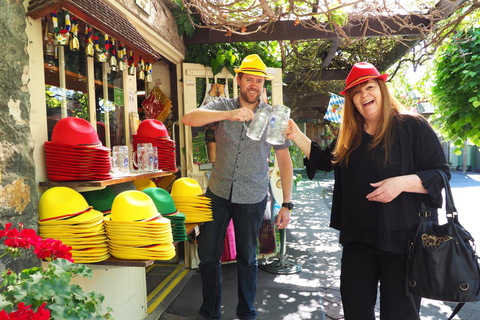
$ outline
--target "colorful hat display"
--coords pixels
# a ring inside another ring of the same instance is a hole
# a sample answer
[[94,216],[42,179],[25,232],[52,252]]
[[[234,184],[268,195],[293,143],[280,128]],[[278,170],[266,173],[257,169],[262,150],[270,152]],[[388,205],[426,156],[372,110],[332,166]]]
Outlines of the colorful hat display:
[[389,74],[380,74],[374,65],[365,62],[361,62],[355,64],[347,77],[346,82],[346,86],[344,90],[340,92],[341,95],[345,95],[347,90],[359,84],[367,81],[373,79],[379,78],[386,82]]
[[97,134],[93,126],[87,121],[81,118],[67,117],[58,121],[53,129],[51,141],[46,141],[44,145],[46,157],[47,177],[53,181],[99,180],[107,180],[112,178],[111,174],[110,149],[103,147]]
[[151,143],[153,147],[157,147],[158,153],[158,168],[162,170],[171,171],[176,171],[176,149],[175,142],[169,137],[168,132],[165,126],[161,121],[154,119],[146,119],[141,122],[137,130],[137,135],[132,135],[133,141],[133,150],[136,151],[138,143]]
[[191,178],[179,178],[173,183],[172,188],[171,195],[175,205],[176,209],[185,214],[185,223],[199,223],[213,220],[211,206],[211,199],[205,197],[201,188],[201,187],[197,181]]
[[243,73],[252,74],[257,76],[261,76],[266,78],[266,80],[271,80],[274,78],[272,77],[267,75],[267,68],[263,61],[261,59],[257,54],[251,54],[246,57],[242,62],[239,69],[234,69],[234,71],[238,74],[239,72]]
[[183,241],[187,240],[187,231],[185,225],[185,214],[179,212],[176,208],[172,197],[169,192],[165,190],[160,188],[155,187],[153,188],[148,188],[143,190],[153,201],[159,213],[164,217],[170,220],[172,229],[173,239],[176,242]]
[[45,191],[42,195],[39,202],[39,235],[43,238],[48,238],[57,239],[67,246],[72,246],[72,257],[76,263],[92,263],[102,261],[110,257],[105,229],[103,222],[103,213],[92,208],[81,194],[71,188],[65,187],[54,187]]
[[103,217],[107,233],[110,253],[115,257],[121,259],[126,259],[171,260],[175,255],[175,251],[170,220],[161,216],[158,211],[153,201],[146,193],[136,190],[128,190],[122,192],[116,196],[113,202],[110,216]]

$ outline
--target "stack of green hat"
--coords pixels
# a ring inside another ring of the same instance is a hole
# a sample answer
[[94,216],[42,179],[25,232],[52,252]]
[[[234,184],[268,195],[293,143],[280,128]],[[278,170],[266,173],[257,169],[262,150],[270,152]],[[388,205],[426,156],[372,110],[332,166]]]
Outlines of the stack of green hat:
[[173,239],[170,220],[161,216],[156,208],[152,199],[146,194],[137,190],[128,190],[122,192],[116,196],[113,202],[110,215],[104,218],[109,243],[110,253],[115,257],[120,259],[143,260],[171,260],[175,255],[175,249],[173,245]]
[[198,182],[191,178],[178,178],[173,184],[171,194],[173,200],[176,208],[186,216],[185,223],[198,223],[212,221],[211,199],[205,197],[201,188]]
[[67,187],[54,187],[44,192],[41,197],[39,203],[39,235],[43,238],[59,239],[64,244],[72,247],[71,253],[75,263],[92,263],[102,261],[110,257],[106,235],[103,220],[103,215],[100,211],[93,209],[79,192]]
[[100,211],[105,215],[103,216],[110,214],[113,202],[115,198],[115,193],[108,187],[104,187],[106,188],[85,192],[81,193],[86,200],[90,206],[92,206],[94,210]]
[[156,187],[152,188],[148,188],[143,190],[153,201],[159,213],[164,217],[170,220],[172,229],[173,239],[176,242],[184,241],[187,240],[187,233],[185,225],[185,215],[177,210],[171,195],[170,196],[169,192],[161,188]]

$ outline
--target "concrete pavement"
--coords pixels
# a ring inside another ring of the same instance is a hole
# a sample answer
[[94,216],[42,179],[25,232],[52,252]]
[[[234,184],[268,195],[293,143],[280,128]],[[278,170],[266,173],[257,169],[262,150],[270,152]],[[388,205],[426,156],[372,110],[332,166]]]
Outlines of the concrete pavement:
[[[343,316],[339,288],[340,262],[342,249],[338,242],[338,232],[329,227],[329,221],[333,180],[333,174],[318,173],[311,182],[304,174],[294,191],[292,199],[295,206],[292,216],[292,220],[287,230],[287,243],[285,259],[300,264],[303,270],[299,273],[287,275],[278,275],[259,270],[256,306],[259,320],[298,320],[302,319],[341,320]],[[480,240],[480,223],[475,223],[479,218],[472,212],[477,211],[480,186],[480,174],[469,174],[465,176],[458,172],[453,172],[451,184],[457,209],[460,215],[460,221],[476,238]],[[200,276],[198,270],[193,270],[190,279],[178,296],[166,309],[158,319],[163,320],[176,320],[186,315],[195,314],[201,305],[201,291]],[[236,264],[223,265],[223,288],[222,319],[235,319],[236,297]],[[447,319],[456,304],[423,299],[421,310],[421,320]],[[467,320],[480,320],[480,303],[467,303],[461,311],[454,319]]]

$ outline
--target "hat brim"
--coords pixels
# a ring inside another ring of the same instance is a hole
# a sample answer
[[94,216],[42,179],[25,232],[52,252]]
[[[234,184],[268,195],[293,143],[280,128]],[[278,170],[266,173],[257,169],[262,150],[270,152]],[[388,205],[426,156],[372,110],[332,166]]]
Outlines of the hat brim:
[[377,78],[382,80],[385,82],[387,79],[389,75],[390,74],[385,73],[378,76],[370,76],[363,78],[360,80],[352,82],[351,84],[346,87],[343,91],[339,92],[340,95],[346,95],[346,92],[350,89],[356,86],[369,80],[376,79],[378,79]]
[[242,73],[250,74],[258,76],[265,77],[266,80],[273,80],[273,77],[266,75],[260,72],[251,71],[247,71],[239,69],[234,69],[234,70],[237,74],[241,72]]

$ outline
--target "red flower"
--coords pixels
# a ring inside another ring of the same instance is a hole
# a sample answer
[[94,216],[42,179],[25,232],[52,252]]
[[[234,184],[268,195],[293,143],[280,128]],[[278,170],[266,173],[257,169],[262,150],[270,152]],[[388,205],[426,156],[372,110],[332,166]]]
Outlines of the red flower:
[[67,260],[73,262],[71,251],[73,247],[64,245],[60,240],[47,239],[43,239],[32,229],[23,229],[19,232],[16,228],[10,230],[12,223],[7,223],[4,230],[0,230],[0,238],[5,237],[4,244],[9,247],[6,251],[14,255],[14,256],[19,254],[18,248],[28,248],[34,247],[34,252],[39,259],[49,258],[54,259],[62,258]]
[[8,315],[3,309],[0,313],[0,320],[48,320],[50,317],[50,311],[47,309],[45,309],[46,303],[43,303],[35,313],[31,308],[31,305],[25,306],[23,302],[20,302],[17,307],[18,310],[12,312]]
[[64,245],[60,240],[54,240],[47,238],[49,239],[44,239],[36,244],[35,245],[34,253],[36,254],[39,259],[43,259],[48,258],[54,259],[62,258],[72,262],[75,262],[72,258],[72,252],[71,254],[72,247]]

